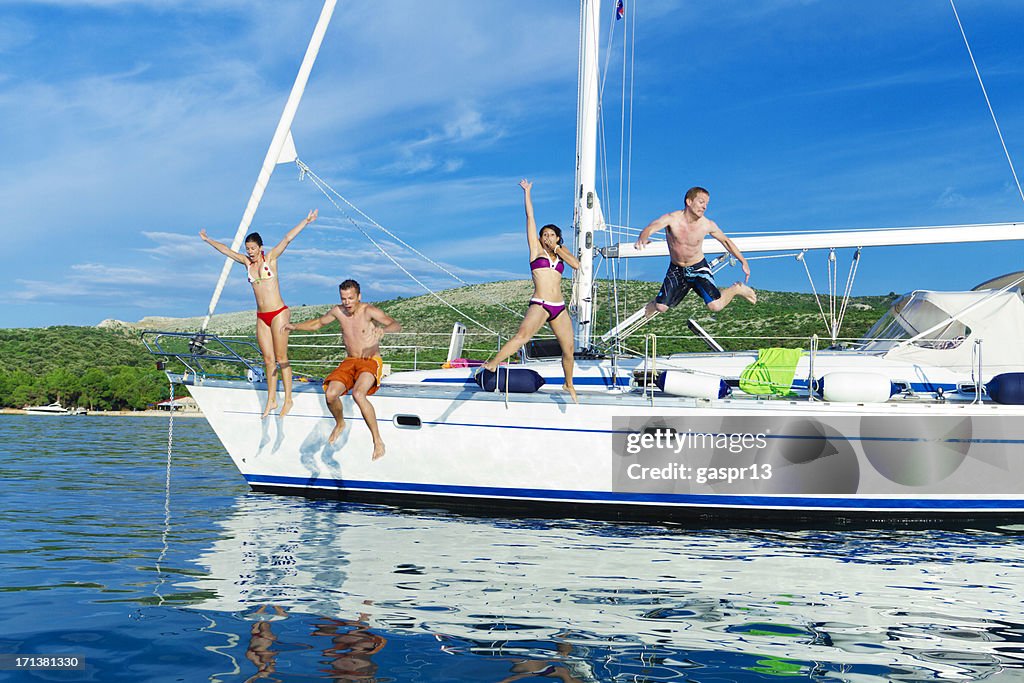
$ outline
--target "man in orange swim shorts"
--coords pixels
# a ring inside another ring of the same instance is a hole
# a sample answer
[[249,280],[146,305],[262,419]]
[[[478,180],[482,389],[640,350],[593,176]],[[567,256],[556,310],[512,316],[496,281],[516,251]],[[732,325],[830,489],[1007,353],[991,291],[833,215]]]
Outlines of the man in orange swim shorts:
[[360,286],[355,280],[347,279],[339,285],[341,304],[334,306],[322,317],[287,326],[289,330],[315,331],[336,320],[340,325],[347,358],[324,379],[325,401],[336,422],[328,441],[333,444],[345,428],[341,397],[348,391],[359,408],[373,439],[373,460],[384,456],[385,448],[378,429],[375,410],[367,398],[379,389],[383,365],[379,352],[379,343],[384,333],[401,331],[401,325],[377,307],[360,301]]

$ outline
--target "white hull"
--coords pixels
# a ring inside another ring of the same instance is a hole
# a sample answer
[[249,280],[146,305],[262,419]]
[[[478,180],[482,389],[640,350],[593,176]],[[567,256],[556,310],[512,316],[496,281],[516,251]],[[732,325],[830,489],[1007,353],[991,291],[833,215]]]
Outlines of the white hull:
[[[582,361],[573,381],[581,391],[579,406],[557,391],[507,396],[484,393],[467,381],[469,370],[408,372],[389,378],[372,401],[387,455],[373,462],[370,435],[350,397],[343,400],[348,426],[335,444],[327,441],[334,425],[319,386],[299,383],[290,415],[260,419],[266,396],[263,384],[202,379],[202,362],[156,347],[161,355],[178,357],[192,373],[187,387],[253,489],[376,501],[395,500],[472,507],[505,507],[537,514],[554,510],[582,515],[639,517],[660,520],[713,516],[782,520],[866,518],[870,520],[1015,518],[1024,515],[1024,407],[970,403],[966,385],[1024,368],[1018,340],[1024,335],[1024,303],[1016,293],[931,294],[893,303],[893,332],[875,354],[818,352],[799,361],[793,378],[763,367],[770,389],[796,390],[796,399],[648,397],[629,388],[635,370],[679,368],[696,374],[666,376],[663,388],[677,394],[718,396],[722,381],[733,384],[755,356],[729,353],[658,359],[654,368],[634,359],[614,368],[608,362]],[[570,305],[577,349],[592,349],[593,258],[603,218],[596,182],[600,24],[597,2],[589,1],[582,7],[574,220],[576,266]],[[800,235],[745,245],[746,252],[941,241],[1021,238],[1017,224],[975,230],[932,228],[896,235],[889,231],[827,236]],[[563,384],[558,361],[537,364],[549,390]],[[810,381],[824,377],[823,394],[833,400],[874,402],[821,403],[808,397]],[[250,364],[220,339],[221,349],[208,359]],[[288,128],[283,117],[264,166],[264,176],[280,157],[273,150]],[[710,379],[711,389],[697,394],[682,384]],[[691,436],[715,438],[694,448]],[[675,440],[645,445],[651,435]],[[256,208],[251,200],[243,224]],[[896,384],[897,400],[887,400]]]
[[25,413],[29,415],[67,415],[72,414],[71,411],[65,408],[58,403],[54,403],[46,406],[39,406],[26,408]]
[[[250,486],[257,490],[382,502],[402,501],[479,509],[500,508],[538,514],[553,512],[590,516],[674,520],[709,516],[797,522],[809,519],[933,520],[942,518],[987,519],[1024,517],[1024,407],[901,399],[879,404],[839,404],[805,400],[697,399],[614,391],[581,391],[579,406],[559,391],[504,395],[484,392],[460,381],[465,370],[429,373],[450,382],[402,384],[412,372],[389,378],[372,400],[387,454],[372,462],[370,434],[350,397],[343,399],[347,428],[334,445],[326,441],[333,426],[320,386],[297,383],[290,415],[260,420],[266,387],[235,381],[188,381],[188,388]],[[625,446],[644,431],[663,427],[684,433],[764,434],[764,443],[746,448],[651,447],[631,456]],[[669,479],[654,480],[649,470],[663,467]]]

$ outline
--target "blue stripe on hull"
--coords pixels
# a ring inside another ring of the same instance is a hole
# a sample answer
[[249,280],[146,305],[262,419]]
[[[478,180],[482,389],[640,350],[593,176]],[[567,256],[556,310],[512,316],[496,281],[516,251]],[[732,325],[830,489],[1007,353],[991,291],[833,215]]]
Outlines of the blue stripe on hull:
[[[477,385],[473,378],[454,377],[450,378],[442,377],[430,377],[422,379],[421,384],[457,384],[475,388]],[[574,384],[578,386],[609,386],[613,384],[610,378],[598,377],[574,376]],[[546,385],[557,385],[565,383],[564,377],[552,377],[544,377]],[[622,387],[630,387],[631,377],[617,377],[615,385]]]
[[[949,383],[924,383],[919,382],[908,385],[913,392],[927,394],[934,393],[940,389],[947,393],[954,393],[958,391],[958,385]],[[453,384],[473,387],[477,386],[473,378],[455,377],[429,377],[422,380],[421,384]],[[614,383],[607,377],[597,377],[575,376],[574,381],[575,386],[610,386]],[[791,390],[807,392],[808,380],[794,379],[791,386]],[[547,385],[559,385],[564,383],[564,377],[551,376],[544,378]],[[628,376],[616,377],[615,386],[629,387],[632,379]]]
[[913,511],[923,510],[960,511],[1024,512],[1024,499],[913,499],[864,496],[860,497],[827,497],[732,495],[638,493],[460,486],[393,482],[385,482],[275,476],[251,474],[245,476],[250,485],[273,485],[305,488],[392,492],[502,499],[538,499],[600,504],[639,504],[715,508],[773,508],[880,511],[892,510]]

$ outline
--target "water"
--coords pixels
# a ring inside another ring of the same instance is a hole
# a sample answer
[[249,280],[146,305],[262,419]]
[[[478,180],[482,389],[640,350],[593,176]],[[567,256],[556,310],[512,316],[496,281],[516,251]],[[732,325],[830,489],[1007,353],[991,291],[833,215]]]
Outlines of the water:
[[697,531],[637,524],[468,518],[440,512],[338,504],[250,493],[204,420],[176,419],[172,465],[167,469],[167,421],[155,418],[0,416],[0,624],[0,653],[81,656],[86,669],[71,671],[0,671],[0,680],[95,681],[516,681],[829,681],[1024,680],[1024,551],[1018,531]]

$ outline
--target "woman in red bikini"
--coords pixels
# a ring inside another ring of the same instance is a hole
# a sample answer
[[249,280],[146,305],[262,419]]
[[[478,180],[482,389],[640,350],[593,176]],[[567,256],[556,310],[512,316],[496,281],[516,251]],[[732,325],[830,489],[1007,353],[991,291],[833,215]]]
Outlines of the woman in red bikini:
[[575,270],[579,267],[578,260],[562,245],[561,229],[552,224],[545,225],[538,234],[532,205],[531,194],[532,183],[524,179],[519,183],[524,192],[527,240],[530,252],[530,267],[535,289],[519,331],[500,349],[497,355],[482,365],[487,370],[495,372],[499,364],[521,348],[547,323],[557,338],[562,352],[562,364],[565,377],[564,389],[569,393],[573,400],[577,400],[573,383],[574,345],[572,325],[561,290],[561,278],[566,263]]
[[313,210],[284,237],[269,253],[264,253],[262,237],[254,231],[245,238],[245,254],[234,251],[222,243],[208,237],[205,230],[200,230],[200,237],[218,251],[246,267],[249,281],[253,288],[257,306],[256,336],[266,367],[268,398],[262,417],[266,417],[277,405],[277,366],[281,368],[285,397],[280,412],[283,418],[292,407],[292,372],[287,355],[289,331],[284,327],[290,322],[290,314],[282,299],[277,276],[277,259],[300,232],[317,218],[319,211]]

